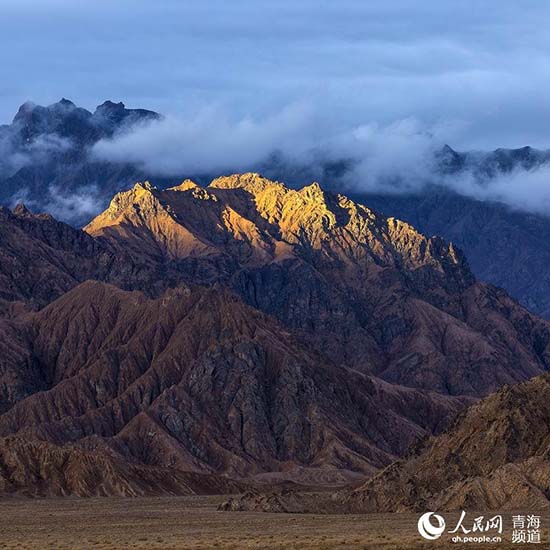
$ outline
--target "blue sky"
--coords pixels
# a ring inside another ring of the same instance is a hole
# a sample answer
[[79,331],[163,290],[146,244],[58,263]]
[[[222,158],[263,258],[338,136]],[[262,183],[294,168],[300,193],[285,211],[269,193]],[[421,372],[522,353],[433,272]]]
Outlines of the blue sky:
[[375,124],[384,127],[410,119],[427,132],[439,132],[458,149],[530,145],[550,148],[550,103],[546,98],[550,83],[550,4],[543,1],[527,1],[338,0],[278,0],[192,1],[94,0],[77,2],[64,0],[2,0],[0,7],[0,63],[3,83],[0,87],[0,121],[9,122],[19,104],[26,100],[47,104],[64,96],[89,109],[106,99],[121,100],[130,106],[150,108],[185,119],[205,109],[221,112],[227,120],[272,120],[290,109],[305,110],[308,121],[300,130],[309,132],[309,141],[347,131],[356,126]]

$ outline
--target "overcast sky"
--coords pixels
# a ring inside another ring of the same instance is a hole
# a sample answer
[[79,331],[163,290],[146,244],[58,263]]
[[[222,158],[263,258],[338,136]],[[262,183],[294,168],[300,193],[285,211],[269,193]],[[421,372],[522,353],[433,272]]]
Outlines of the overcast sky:
[[207,107],[224,113],[225,118],[269,119],[275,127],[278,113],[298,108],[308,112],[307,131],[314,135],[372,123],[384,126],[409,118],[428,130],[445,128],[452,146],[459,148],[480,148],[530,145],[550,148],[550,32],[550,3],[545,1],[361,0],[155,0],[0,0],[0,121],[9,122],[20,103],[29,100],[46,105],[64,96],[89,109],[106,99],[123,100],[128,106],[149,108],[184,118]]

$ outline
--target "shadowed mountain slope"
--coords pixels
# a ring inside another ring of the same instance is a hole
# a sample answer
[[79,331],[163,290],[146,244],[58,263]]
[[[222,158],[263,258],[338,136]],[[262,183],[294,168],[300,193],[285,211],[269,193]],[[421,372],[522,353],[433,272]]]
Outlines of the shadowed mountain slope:
[[22,307],[27,303],[29,307],[42,307],[62,294],[82,280],[92,277],[98,270],[99,258],[102,250],[95,241],[83,233],[57,221],[47,215],[34,216],[22,204],[13,211],[0,207],[0,314],[16,310],[18,305]]
[[81,282],[90,279],[109,281],[124,289],[142,288],[150,293],[161,291],[173,282],[167,275],[156,270],[155,266],[137,262],[123,250],[113,250],[105,243],[92,238],[85,233],[55,219],[48,214],[33,214],[21,203],[12,211],[0,206],[0,316],[13,316],[26,309],[36,309],[46,305]]
[[[463,406],[465,400],[393,386],[360,373],[333,365],[321,356],[299,345],[286,331],[268,317],[251,309],[226,290],[178,287],[153,300],[136,291],[129,293],[101,283],[90,282],[80,285],[44,309],[13,321],[3,320],[1,326],[18,337],[18,344],[1,363],[2,378],[11,382],[0,386],[4,414],[0,416],[0,447],[22,439],[39,446],[21,446],[34,454],[27,459],[38,468],[37,458],[41,444],[53,458],[94,448],[121,468],[122,462],[148,468],[238,476],[306,468],[324,477],[333,470],[371,473],[402,454],[415,439],[438,430]],[[24,389],[25,379],[40,380],[40,391],[26,396],[23,391],[13,395],[14,379]]]
[[289,491],[267,494],[252,492],[231,499],[220,507],[226,510],[242,510],[306,512],[370,513],[416,511],[477,510],[550,510],[550,376],[546,374],[523,384],[503,388],[494,394],[471,406],[455,420],[451,428],[441,435],[427,439],[416,445],[409,456],[390,465],[358,488],[342,491],[332,495],[313,495]]

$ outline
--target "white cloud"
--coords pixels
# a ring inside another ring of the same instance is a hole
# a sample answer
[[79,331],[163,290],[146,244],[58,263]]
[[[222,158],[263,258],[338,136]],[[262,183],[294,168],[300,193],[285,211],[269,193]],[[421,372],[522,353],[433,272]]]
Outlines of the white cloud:
[[496,177],[480,184],[471,172],[452,177],[445,177],[441,183],[461,194],[485,201],[495,201],[503,203],[515,210],[520,210],[539,214],[550,215],[550,165],[544,164],[531,170],[517,168],[509,173],[500,174]]
[[233,119],[221,109],[213,107],[203,110],[189,118],[170,116],[135,127],[131,131],[119,134],[113,139],[103,139],[94,146],[92,156],[99,159],[117,162],[130,162],[140,165],[150,173],[169,175],[201,173],[216,173],[228,170],[247,170],[263,160],[276,149],[283,151],[290,157],[301,154],[308,141],[314,120],[309,109],[296,103],[271,116],[260,119],[249,118]]
[[40,135],[35,138],[29,143],[19,146],[14,145],[11,132],[0,132],[0,175],[4,176],[8,176],[14,173],[18,170],[30,164],[40,164],[46,162],[54,154],[62,153],[71,149],[71,140],[54,134],[46,134]]
[[13,207],[19,203],[23,203],[31,210],[38,213],[43,212],[50,214],[55,218],[70,223],[82,223],[83,220],[88,220],[95,216],[105,206],[103,197],[100,191],[96,185],[92,185],[84,186],[68,192],[64,192],[60,187],[50,185],[44,197],[37,201],[26,189],[20,190],[17,194],[12,197],[10,206]]

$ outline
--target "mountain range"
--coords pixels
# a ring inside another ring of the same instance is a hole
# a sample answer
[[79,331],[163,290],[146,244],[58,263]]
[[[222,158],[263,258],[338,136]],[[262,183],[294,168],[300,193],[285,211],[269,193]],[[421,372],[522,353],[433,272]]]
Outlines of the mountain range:
[[[326,162],[321,155],[313,165],[291,163],[275,153],[260,163],[258,168],[268,177],[291,182],[296,188],[317,179],[327,190],[344,192],[357,202],[366,204],[387,216],[405,220],[427,235],[438,235],[452,242],[465,251],[472,270],[477,278],[503,288],[534,313],[550,318],[550,280],[546,267],[550,259],[550,221],[547,215],[521,211],[503,203],[473,198],[439,184],[441,178],[468,175],[482,188],[501,175],[521,171],[526,174],[549,164],[550,152],[526,147],[518,149],[500,149],[490,152],[458,152],[447,146],[435,151],[430,185],[424,185],[415,192],[382,194],[360,192],[361,181],[348,182],[354,164],[348,159]],[[158,113],[142,109],[128,109],[121,103],[106,101],[92,113],[65,99],[46,108],[29,102],[22,105],[11,124],[0,126],[0,203],[10,207],[23,200],[30,209],[49,212],[76,226],[83,226],[108,205],[114,194],[138,181],[150,180],[159,188],[171,187],[189,177],[203,185],[213,178],[208,174],[175,174],[171,177],[149,173],[136,163],[105,161],[92,153],[97,141],[115,138],[162,117]]]
[[[94,145],[160,119],[160,114],[107,101],[91,113],[64,99],[48,108],[24,103],[11,125],[1,126],[0,207],[0,493],[34,495],[148,495],[246,492],[224,504],[223,509],[358,511],[362,512],[431,509],[548,507],[548,371],[550,367],[550,323],[536,313],[548,317],[548,221],[546,216],[522,213],[501,204],[475,200],[435,184],[411,195],[342,194],[346,161],[293,168],[274,156],[262,166],[266,173],[286,173],[294,182],[316,171],[322,183],[289,186],[251,171],[211,179],[205,173],[194,178],[148,176],[139,165],[100,161],[92,154]],[[459,153],[446,146],[434,156],[441,176],[469,171],[483,185],[499,174],[546,165],[549,154],[528,148],[481,153]],[[268,493],[273,487],[335,485],[347,488],[318,496],[299,491]],[[73,226],[55,218],[48,210],[59,213]],[[79,207],[88,192],[94,200]]]
[[0,280],[2,293],[0,330],[0,487],[4,492],[34,495],[121,495],[235,492],[285,480],[305,484],[356,482],[383,472],[428,436],[445,437],[461,419],[477,415],[475,404],[455,420],[460,412],[493,391],[545,374],[550,365],[550,324],[519,306],[506,292],[476,279],[460,249],[438,237],[427,237],[407,223],[381,214],[343,195],[327,192],[317,183],[295,190],[252,172],[216,178],[206,187],[188,180],[170,188],[158,188],[145,181],[115,195],[106,209],[81,230],[42,214],[33,214],[22,205],[0,211]]

